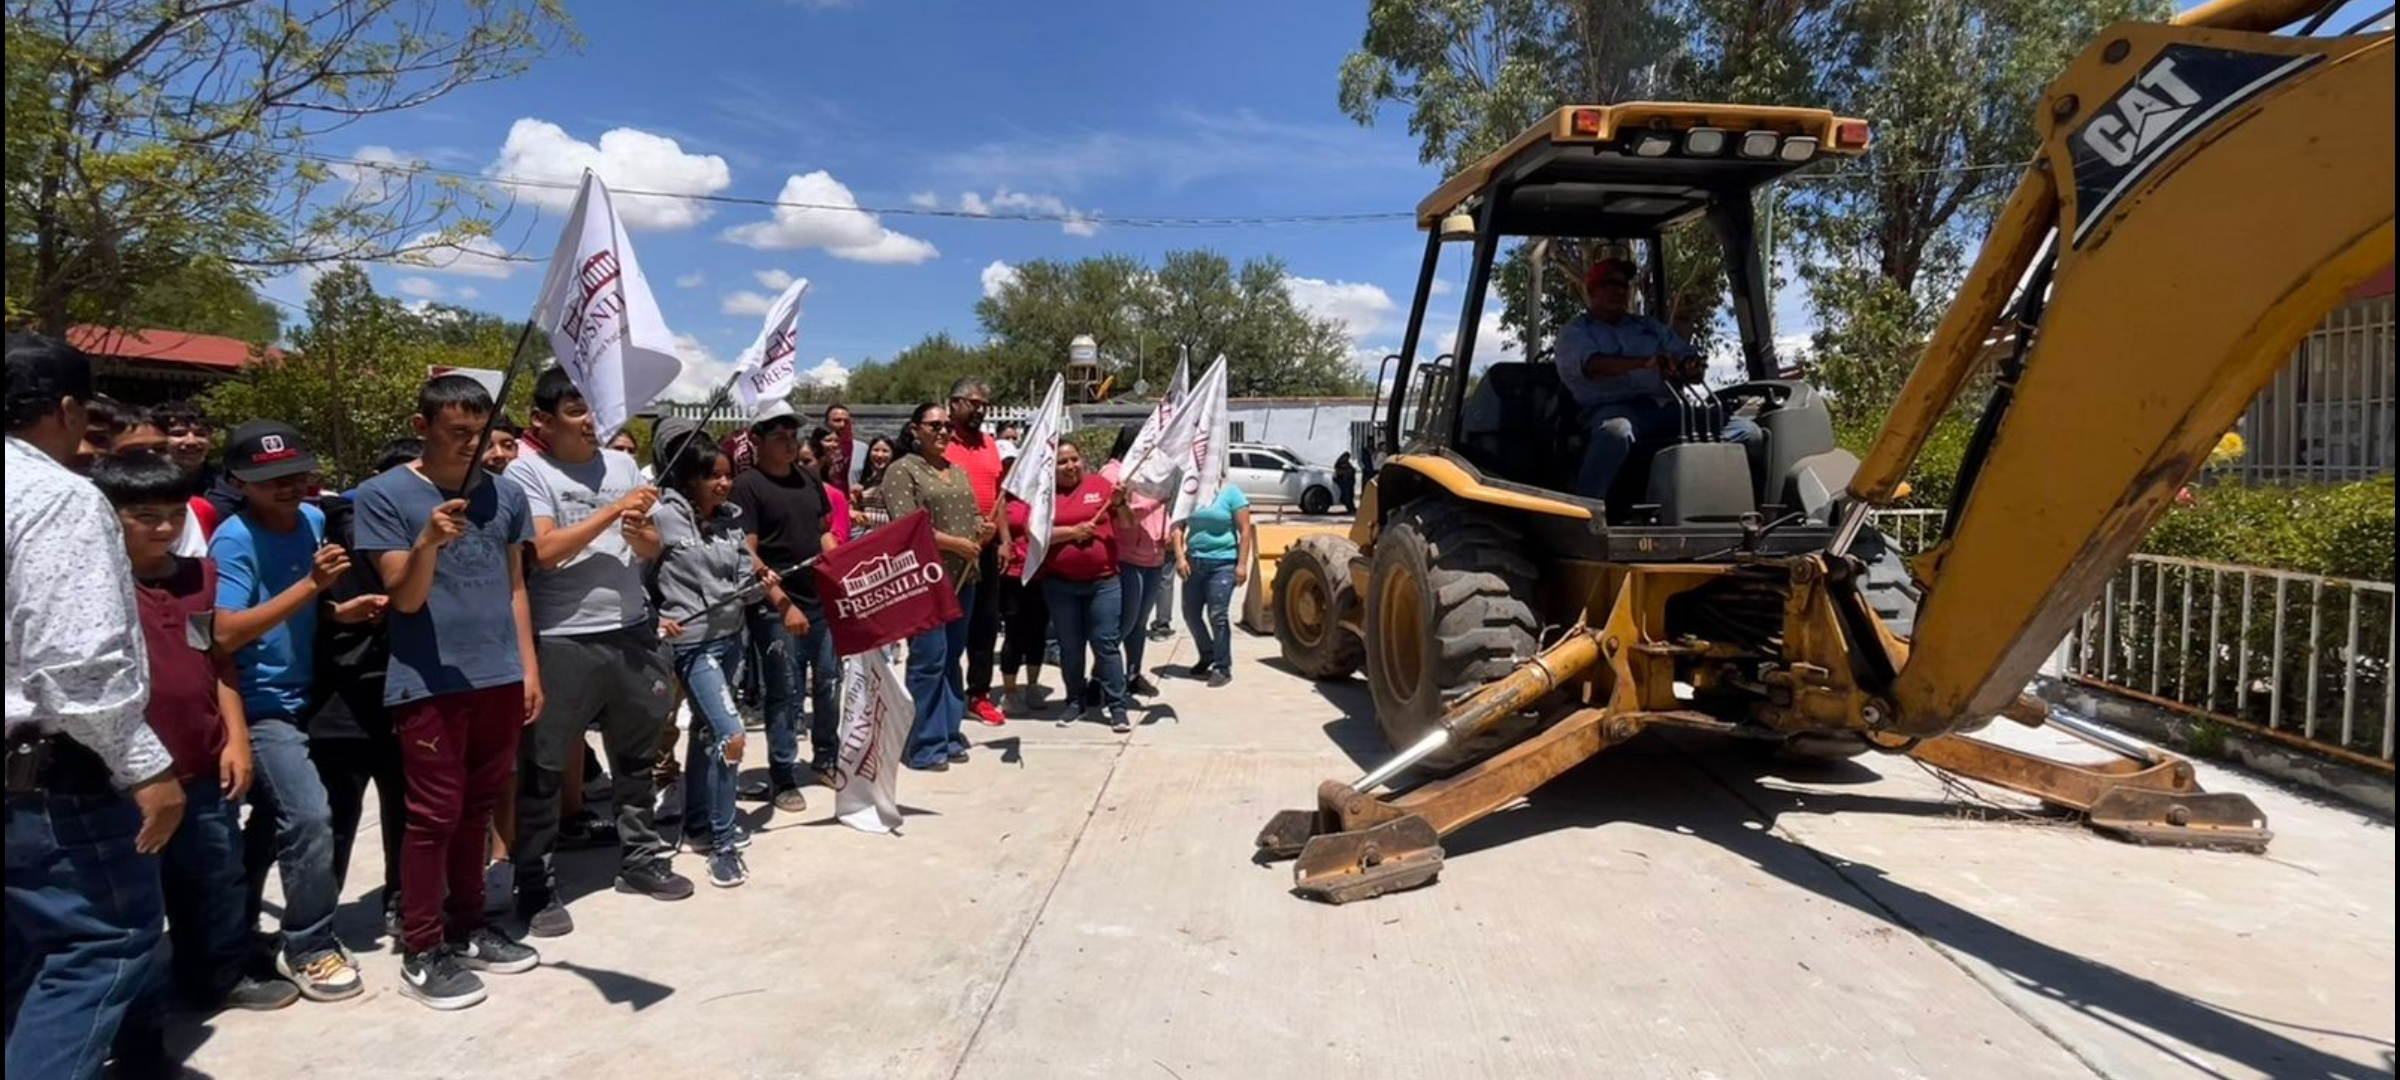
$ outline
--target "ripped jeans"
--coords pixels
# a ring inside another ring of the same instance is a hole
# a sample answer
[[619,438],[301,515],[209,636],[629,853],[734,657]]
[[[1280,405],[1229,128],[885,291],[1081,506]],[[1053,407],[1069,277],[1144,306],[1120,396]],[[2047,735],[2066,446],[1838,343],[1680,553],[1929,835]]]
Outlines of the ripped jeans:
[[687,834],[697,831],[695,825],[702,822],[718,851],[732,851],[736,832],[736,787],[739,763],[726,761],[725,745],[743,733],[743,720],[733,704],[731,679],[745,645],[744,635],[738,633],[707,641],[674,645],[674,667],[696,717],[690,727],[684,790],[684,819]]

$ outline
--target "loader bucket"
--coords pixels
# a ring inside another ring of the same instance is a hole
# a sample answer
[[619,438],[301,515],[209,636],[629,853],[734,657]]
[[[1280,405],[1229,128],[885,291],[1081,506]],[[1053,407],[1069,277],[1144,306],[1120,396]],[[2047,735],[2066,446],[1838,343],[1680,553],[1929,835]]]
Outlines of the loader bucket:
[[1315,836],[1304,844],[1295,868],[1295,892],[1304,897],[1338,905],[1432,884],[1441,869],[1443,854],[1436,830],[1423,817],[1412,814],[1363,829]]
[[2140,844],[2255,852],[2264,852],[2272,838],[2264,813],[2249,797],[2237,793],[2165,792],[2118,785],[2095,800],[2087,813],[2088,824],[2094,830]]

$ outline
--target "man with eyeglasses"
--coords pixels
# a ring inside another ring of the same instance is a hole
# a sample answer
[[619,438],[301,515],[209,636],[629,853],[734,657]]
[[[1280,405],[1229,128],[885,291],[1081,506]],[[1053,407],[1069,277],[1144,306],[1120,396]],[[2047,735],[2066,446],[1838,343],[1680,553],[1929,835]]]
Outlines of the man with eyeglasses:
[[[988,384],[977,378],[960,379],[952,388],[949,405],[952,439],[947,458],[966,473],[983,520],[976,538],[982,546],[978,562],[978,581],[997,581],[1000,570],[1000,545],[996,543],[1000,527],[999,493],[1004,461],[1000,444],[983,426],[990,399]],[[1002,726],[1007,718],[990,697],[1001,621],[1000,589],[977,589],[969,612],[965,678],[968,716],[988,726]]]
[[[1695,382],[1706,372],[1699,353],[1659,319],[1630,310],[1635,267],[1622,259],[1606,259],[1593,264],[1585,278],[1587,310],[1565,323],[1558,336],[1554,362],[1562,382],[1582,410],[1591,438],[1576,484],[1577,493],[1589,499],[1604,499],[1637,444],[1666,445],[1677,437],[1680,413],[1668,381]],[[1731,417],[1721,433],[1725,440],[1742,446],[1751,458],[1754,471],[1763,465],[1764,434],[1754,421]]]

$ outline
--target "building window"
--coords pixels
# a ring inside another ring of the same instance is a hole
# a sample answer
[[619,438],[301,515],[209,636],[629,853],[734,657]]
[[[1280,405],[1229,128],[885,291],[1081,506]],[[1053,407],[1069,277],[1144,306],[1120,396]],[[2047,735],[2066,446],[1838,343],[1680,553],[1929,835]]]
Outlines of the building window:
[[1238,443],[1246,441],[1245,423],[1241,421],[1228,421],[1229,441]]

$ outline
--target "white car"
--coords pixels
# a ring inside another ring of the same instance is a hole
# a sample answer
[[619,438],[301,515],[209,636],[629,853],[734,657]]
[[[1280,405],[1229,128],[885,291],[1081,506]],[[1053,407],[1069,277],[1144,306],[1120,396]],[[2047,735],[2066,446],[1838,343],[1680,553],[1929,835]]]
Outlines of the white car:
[[1235,442],[1228,447],[1228,479],[1253,502],[1296,504],[1306,514],[1323,514],[1332,511],[1338,491],[1331,469],[1305,463],[1290,449],[1277,445]]

